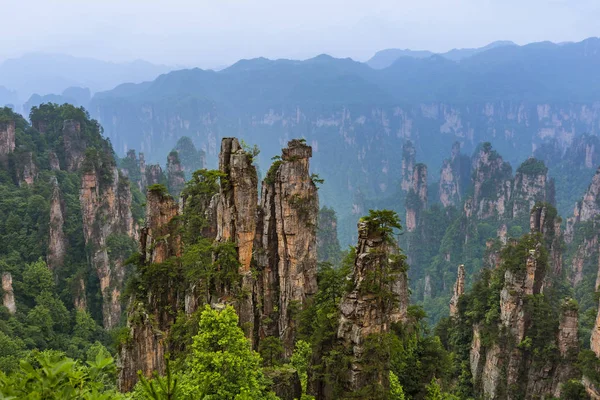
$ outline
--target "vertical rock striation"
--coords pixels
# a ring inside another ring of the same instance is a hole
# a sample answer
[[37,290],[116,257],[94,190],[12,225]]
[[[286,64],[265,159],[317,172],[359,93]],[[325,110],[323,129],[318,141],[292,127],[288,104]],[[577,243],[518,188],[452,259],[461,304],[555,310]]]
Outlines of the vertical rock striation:
[[14,120],[0,123],[0,158],[4,158],[15,150],[15,122]]
[[177,151],[172,151],[167,158],[167,176],[168,188],[171,195],[178,197],[181,192],[185,186],[185,178],[182,166],[181,165]]
[[411,180],[411,185],[408,192],[406,202],[406,227],[408,232],[413,232],[418,226],[421,212],[427,208],[427,169],[426,165],[419,163],[414,166],[412,179]]
[[47,263],[50,269],[55,270],[63,265],[64,260],[66,253],[67,244],[63,228],[65,220],[64,207],[59,186],[56,177],[52,175],[51,179],[52,189],[52,194],[50,204],[50,213],[49,236]]
[[121,309],[120,296],[124,282],[125,272],[123,263],[128,254],[109,253],[110,241],[125,238],[135,239],[137,234],[131,212],[131,192],[127,181],[123,178],[114,165],[98,165],[83,174],[80,193],[80,202],[82,210],[84,236],[86,244],[90,250],[91,263],[99,278],[103,307],[103,321],[105,328],[111,328],[117,325],[121,316]]
[[457,279],[455,283],[453,291],[453,295],[450,302],[450,316],[456,316],[458,313],[458,304],[460,297],[464,294],[465,290],[465,269],[462,263],[458,268],[457,275]]
[[413,172],[416,161],[416,151],[414,147],[412,142],[409,140],[403,144],[401,175],[401,190],[407,193],[412,186]]
[[63,126],[62,130],[65,159],[65,169],[69,172],[77,171],[81,167],[85,157],[86,144],[81,132],[81,125],[79,121],[70,119],[63,121]]
[[462,197],[468,183],[470,168],[469,158],[460,154],[460,143],[455,142],[452,147],[451,158],[443,161],[442,168],[440,173],[439,190],[439,200],[445,208],[452,205],[460,205]]
[[3,306],[7,308],[10,314],[16,314],[16,306],[15,299],[12,282],[12,277],[11,273],[7,272],[2,272],[2,280],[3,302]]
[[508,203],[510,199],[512,186],[511,181],[512,169],[509,163],[503,161],[502,157],[494,150],[493,151],[489,143],[484,143],[479,150],[472,161],[473,179],[473,185],[474,191],[472,203],[474,212],[478,219],[483,219],[495,216],[504,216]]
[[[174,292],[170,286],[171,282],[156,283],[164,286],[165,290],[158,293],[149,292],[146,298],[133,298],[129,306],[127,324],[129,331],[129,337],[127,341],[121,344],[118,360],[119,372],[118,384],[121,391],[128,391],[132,389],[138,380],[137,371],[141,371],[147,377],[151,377],[153,372],[164,374],[165,366],[166,341],[170,328],[175,320],[176,311],[181,307],[182,295]],[[181,239],[178,233],[177,219],[178,213],[178,205],[171,196],[158,190],[149,190],[147,194],[146,213],[146,223],[140,233],[140,246],[142,254],[142,261],[143,265],[159,264],[164,262],[171,257],[181,256]]]
[[236,138],[223,138],[221,145],[221,149],[219,157],[219,169],[224,175],[216,202],[217,235],[215,239],[219,242],[231,241],[235,243],[242,277],[242,292],[247,294],[239,301],[237,309],[241,324],[246,330],[247,336],[253,336],[254,326],[254,311],[252,291],[254,284],[250,268],[252,260],[257,221],[258,193],[258,180],[256,168],[252,163],[252,156],[243,149]]
[[[405,320],[408,303],[408,287],[403,258],[399,254],[399,248],[387,239],[377,228],[373,228],[369,223],[360,221],[358,225],[359,236],[354,267],[352,275],[352,288],[344,297],[340,305],[340,316],[337,337],[344,347],[352,351],[349,371],[345,377],[344,388],[347,393],[357,392],[368,384],[378,383],[386,387],[388,383],[389,366],[374,373],[368,371],[365,364],[364,346],[368,336],[390,332],[391,324]],[[382,296],[383,291],[392,295]],[[390,296],[395,300],[389,301]]]
[[317,190],[309,171],[309,159],[312,155],[312,148],[299,140],[292,140],[282,151],[281,160],[275,162],[269,171],[263,183],[260,209],[258,214],[256,251],[255,256],[259,273],[258,292],[262,299],[259,314],[261,320],[258,336],[273,335],[281,337],[287,355],[291,355],[295,334],[295,320],[297,312],[304,304],[307,298],[316,293],[317,252],[316,227],[319,208]]

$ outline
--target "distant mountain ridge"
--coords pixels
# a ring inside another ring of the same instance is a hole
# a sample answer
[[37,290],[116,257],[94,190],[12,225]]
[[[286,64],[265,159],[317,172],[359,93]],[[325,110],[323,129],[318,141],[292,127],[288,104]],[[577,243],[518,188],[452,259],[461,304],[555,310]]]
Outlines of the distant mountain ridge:
[[87,87],[93,92],[111,89],[124,82],[133,82],[137,83],[154,79],[159,75],[175,69],[174,67],[163,65],[156,65],[146,61],[138,60],[127,63],[116,63],[87,58],[70,56],[62,54],[30,53],[20,57],[7,59],[0,63],[0,86],[4,86],[9,90],[17,92],[19,102],[23,103],[36,93],[42,96],[55,93],[61,93],[69,87]]
[[428,58],[434,55],[439,55],[447,59],[454,61],[459,61],[477,54],[494,48],[506,46],[517,46],[513,41],[495,41],[487,45],[479,48],[456,48],[443,53],[436,53],[426,50],[395,49],[386,49],[379,51],[370,59],[366,63],[371,67],[375,69],[383,69],[390,66],[401,57],[407,57],[420,59],[423,58]]

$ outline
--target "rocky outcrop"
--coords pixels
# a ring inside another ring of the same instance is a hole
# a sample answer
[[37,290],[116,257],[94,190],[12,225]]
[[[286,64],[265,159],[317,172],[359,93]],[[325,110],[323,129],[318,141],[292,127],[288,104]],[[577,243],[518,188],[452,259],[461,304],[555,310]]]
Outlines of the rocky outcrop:
[[225,184],[221,186],[217,206],[217,241],[232,241],[236,243],[242,273],[250,272],[250,265],[252,257],[254,240],[256,232],[256,214],[258,203],[258,181],[256,169],[252,162],[251,155],[244,151],[236,138],[223,138],[221,145],[221,151],[219,157],[219,170],[226,175]]
[[260,322],[258,337],[269,335],[277,336],[282,340],[286,354],[290,355],[293,348],[297,311],[301,309],[307,298],[316,293],[317,287],[316,275],[317,269],[316,225],[319,208],[317,190],[309,172],[309,160],[312,155],[312,148],[299,140],[292,140],[282,151],[281,159],[274,163],[263,182],[262,189],[261,203],[258,214],[255,258],[259,273],[257,293],[263,298],[258,311]]
[[215,239],[219,242],[225,242],[230,241],[235,243],[242,277],[242,293],[246,293],[237,304],[237,309],[241,324],[245,329],[248,336],[253,337],[254,327],[254,309],[252,293],[254,282],[250,269],[256,232],[258,199],[258,180],[256,168],[252,163],[252,156],[243,149],[236,138],[223,138],[221,145],[221,149],[219,157],[219,169],[224,175],[216,202],[217,235]]
[[131,213],[131,205],[132,199],[130,189],[127,182],[113,165],[100,165],[83,174],[80,193],[80,202],[82,211],[84,238],[90,252],[91,263],[99,278],[103,307],[103,320],[105,328],[112,328],[119,322],[121,315],[120,295],[123,287],[125,272],[123,263],[128,254],[120,254],[121,252],[110,252],[109,248],[113,240],[121,241],[128,237],[132,241],[137,238],[137,231]]
[[265,376],[272,381],[271,389],[280,400],[300,400],[302,396],[302,388],[298,373],[296,370],[290,367],[279,367],[272,369],[265,369]]
[[571,357],[576,354],[579,348],[578,329],[578,305],[573,299],[566,299],[562,306],[559,322],[558,341],[558,347],[560,354],[563,358]]
[[32,152],[24,152],[19,155],[17,163],[17,178],[20,186],[27,185],[33,185],[38,173],[38,169]]
[[149,187],[155,184],[162,184],[167,182],[166,178],[160,165],[158,164],[151,164],[146,166],[144,177],[142,181],[143,183],[145,180],[145,187]]
[[451,158],[443,161],[442,168],[440,173],[439,190],[439,200],[445,208],[452,205],[459,205],[468,182],[470,169],[468,157],[460,155],[460,143],[455,142],[452,147]]
[[15,150],[15,120],[11,121],[0,121],[0,159],[4,158]]
[[551,274],[547,274],[547,278],[559,278],[561,275],[563,260],[562,252],[563,248],[564,240],[561,227],[562,219],[557,216],[555,209],[547,204],[541,204],[532,208],[530,214],[530,231],[541,233],[544,238],[547,249],[549,253],[549,265]]
[[511,196],[512,186],[512,169],[508,163],[504,162],[502,158],[496,151],[492,149],[490,143],[484,143],[480,148],[472,161],[473,179],[473,185],[474,191],[472,203],[473,210],[478,219],[483,219],[495,216],[500,217],[504,216]]
[[413,173],[411,180],[411,185],[408,192],[406,200],[406,228],[408,232],[414,232],[418,225],[422,211],[426,209],[427,205],[427,169],[426,165],[419,163],[414,166]]
[[515,177],[512,192],[513,207],[512,212],[513,218],[527,214],[537,202],[547,202],[551,196],[547,191],[547,174],[548,170],[542,161],[537,160],[533,158],[529,158],[518,167]]
[[457,277],[453,291],[453,295],[450,302],[450,316],[456,316],[458,312],[458,304],[460,296],[464,295],[465,289],[465,269],[463,264],[458,266]]
[[412,186],[413,172],[416,161],[416,151],[414,147],[412,142],[409,140],[404,143],[403,148],[402,156],[401,175],[401,190],[407,193]]
[[51,178],[52,192],[50,203],[50,213],[49,236],[47,262],[48,267],[53,270],[60,268],[63,264],[66,254],[67,241],[64,232],[64,225],[65,221],[64,206],[59,186],[56,177],[52,176]]
[[11,273],[7,272],[2,272],[2,282],[3,302],[3,306],[7,308],[10,314],[16,314],[16,306],[15,299],[12,282],[12,277]]
[[181,238],[171,224],[171,222],[179,213],[179,207],[177,203],[169,194],[156,189],[147,191],[146,214],[146,222],[141,231],[140,238],[140,245],[145,264],[157,263],[161,263],[165,261],[170,257],[177,257],[181,255]]
[[77,171],[81,167],[85,157],[86,142],[82,135],[80,122],[76,120],[64,120],[62,130],[65,159],[65,169],[69,172]]
[[[132,298],[128,311],[127,326],[129,330],[129,335],[127,341],[121,344],[118,358],[119,376],[118,381],[119,389],[124,392],[131,390],[138,380],[137,371],[141,371],[147,377],[151,377],[153,372],[164,374],[165,366],[166,339],[171,326],[175,321],[176,311],[180,308],[183,295],[174,292],[170,286],[170,282],[163,282],[164,288],[160,293],[148,293],[147,297],[138,299]],[[176,217],[179,215],[177,202],[167,193],[156,188],[147,192],[146,215],[146,222],[140,233],[140,248],[142,256],[141,262],[145,265],[158,264],[166,261],[171,257],[181,257],[182,245]]]
[[573,214],[574,215],[567,220],[567,228],[565,236],[566,241],[570,243],[573,239],[574,233],[574,226],[579,223],[594,220],[600,213],[600,203],[598,200],[600,197],[600,168],[598,168],[589,186],[582,199],[575,206]]
[[167,158],[167,178],[169,193],[174,196],[178,197],[181,192],[185,186],[185,178],[182,166],[181,165],[177,151],[172,151]]
[[77,287],[76,285],[73,301],[74,306],[76,310],[83,311],[87,310],[87,301],[86,288],[85,283],[82,277],[80,277],[77,282]]
[[[352,277],[352,287],[342,300],[340,307],[339,327],[337,337],[344,347],[351,350],[350,370],[345,376],[344,389],[347,393],[356,392],[368,384],[378,383],[386,387],[388,383],[387,378],[389,367],[379,369],[374,373],[365,368],[364,350],[365,342],[371,335],[389,333],[391,324],[405,320],[408,303],[408,284],[402,257],[398,256],[398,248],[375,227],[365,221],[358,223],[359,238],[356,250],[356,255]],[[376,277],[385,277],[378,282],[387,282],[377,289]],[[395,301],[389,301],[388,295],[380,296],[382,291],[388,293]]]
[[318,221],[317,246],[318,262],[330,262],[335,264],[341,253],[341,249],[337,234],[337,227],[338,223],[336,214],[333,208],[324,207],[319,210]]

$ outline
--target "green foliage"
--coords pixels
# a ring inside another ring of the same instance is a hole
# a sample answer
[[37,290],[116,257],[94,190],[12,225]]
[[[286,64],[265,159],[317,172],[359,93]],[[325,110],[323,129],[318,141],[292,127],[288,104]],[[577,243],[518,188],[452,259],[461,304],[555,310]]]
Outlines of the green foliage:
[[568,381],[561,386],[561,395],[560,400],[583,400],[590,399],[590,397],[587,393],[584,385],[578,380],[573,379]]
[[283,363],[284,355],[284,349],[281,340],[277,337],[272,336],[268,336],[261,340],[259,346],[258,351],[263,361],[263,366],[268,367],[273,367],[281,365]]
[[107,386],[105,376],[115,376],[115,366],[112,357],[105,357],[104,354],[98,353],[95,359],[87,361],[87,366],[71,359],[58,352],[45,351],[47,352],[32,352],[28,358],[21,361],[19,370],[6,375],[0,374],[0,394],[6,398],[17,398],[57,400],[74,399],[97,400],[119,399],[124,397],[116,392],[114,386]]
[[256,144],[252,145],[247,144],[242,138],[241,143],[242,148],[246,154],[250,163],[254,163],[256,158],[257,158],[260,153],[260,150]]
[[166,186],[162,184],[155,184],[148,186],[147,189],[148,192],[156,194],[162,197],[170,197],[170,195]]
[[545,176],[548,172],[548,168],[546,167],[544,162],[531,157],[522,163],[517,170],[517,173],[528,175],[541,175]]
[[401,230],[402,228],[398,214],[392,210],[387,210],[369,210],[369,215],[361,218],[361,221],[366,222],[370,232],[377,232],[385,238],[383,239],[392,240],[394,229]]
[[307,342],[303,340],[298,340],[295,344],[295,346],[290,362],[297,372],[298,372],[302,387],[303,393],[306,393],[307,387],[308,369],[312,352],[311,345]]
[[339,242],[337,238],[337,219],[335,211],[332,208],[324,207],[319,210],[317,226],[317,258],[319,262],[329,262],[336,265],[340,260],[342,254]]
[[390,387],[389,396],[390,400],[405,400],[405,395],[402,387],[397,376],[391,371],[390,370],[389,377]]
[[260,399],[276,398],[267,390],[268,386],[261,369],[261,358],[251,347],[238,324],[238,318],[232,307],[228,306],[221,311],[213,310],[207,305],[201,315],[199,326],[199,332],[194,338],[191,350],[186,362],[188,367],[181,377],[181,389],[183,394],[194,398],[211,399]]

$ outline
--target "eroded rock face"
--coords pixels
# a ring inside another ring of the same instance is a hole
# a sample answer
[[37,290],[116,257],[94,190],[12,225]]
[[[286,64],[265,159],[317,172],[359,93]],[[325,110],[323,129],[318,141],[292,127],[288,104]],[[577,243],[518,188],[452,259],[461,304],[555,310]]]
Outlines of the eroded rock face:
[[177,197],[181,192],[185,186],[185,178],[183,169],[180,162],[179,157],[177,152],[173,151],[168,155],[167,160],[167,178],[169,191],[172,195]]
[[145,167],[145,175],[144,173],[145,178],[142,182],[145,180],[145,187],[149,187],[155,184],[160,184],[167,181],[165,177],[161,167],[159,164],[150,164]]
[[[183,296],[170,290],[169,283],[165,282],[165,290],[161,293],[149,293],[148,298],[140,299],[133,298],[129,307],[127,325],[130,331],[129,340],[120,346],[118,361],[119,373],[118,385],[120,390],[125,392],[131,390],[138,380],[137,371],[141,371],[147,378],[151,377],[154,371],[163,374],[165,370],[166,339],[169,331],[175,320],[175,314],[167,310],[178,310]],[[143,263],[147,265],[165,262],[168,258],[181,256],[182,245],[175,218],[179,215],[179,209],[176,201],[169,195],[158,190],[149,190],[147,194],[146,213],[146,223],[140,233],[140,247],[143,258]]]
[[32,152],[27,152],[20,155],[18,165],[17,172],[17,176],[20,186],[29,185],[33,185],[38,173],[38,169],[35,163]]
[[578,309],[576,305],[570,306],[568,299],[565,305],[564,305],[560,315],[558,339],[558,347],[562,357],[568,357],[570,352],[575,352],[579,349],[578,330]]
[[416,151],[411,141],[405,141],[403,148],[402,158],[401,181],[401,188],[404,192],[408,192],[412,186],[413,172],[416,161]]
[[247,294],[237,303],[237,311],[240,319],[240,323],[245,329],[247,335],[253,338],[254,326],[254,309],[252,293],[254,282],[250,269],[256,232],[258,199],[258,180],[256,168],[252,163],[252,157],[240,145],[236,138],[223,138],[221,145],[221,149],[219,157],[219,170],[225,174],[225,179],[220,186],[220,192],[216,197],[217,241],[222,242],[231,241],[235,243],[242,277],[242,292]]
[[413,232],[418,225],[421,213],[427,206],[427,167],[423,164],[418,163],[414,166],[412,179],[411,180],[411,185],[408,192],[406,203],[406,227],[408,232]]
[[522,215],[527,214],[537,202],[543,202],[548,201],[549,195],[547,192],[547,168],[540,162],[538,169],[530,168],[524,168],[524,166],[535,164],[535,160],[531,159],[522,164],[515,176],[513,188],[513,207],[512,212],[513,218]]
[[464,181],[468,179],[468,161],[468,157],[461,156],[460,151],[460,143],[455,142],[452,147],[451,158],[443,161],[442,168],[440,173],[439,190],[439,198],[444,208],[453,205],[461,204],[462,194],[465,189]]
[[450,302],[450,316],[455,316],[458,312],[458,303],[460,296],[464,295],[465,289],[465,269],[463,264],[458,266],[457,279],[454,286],[453,295]]
[[488,145],[484,144],[474,158],[472,162],[474,195],[472,203],[474,213],[479,219],[483,219],[495,216],[504,216],[506,208],[511,196],[512,188],[511,176],[512,170],[509,164],[503,161],[502,157]]
[[15,121],[9,121],[7,122],[0,122],[0,157],[4,157],[13,152],[15,148]]
[[14,293],[12,283],[12,277],[11,273],[7,272],[3,272],[2,275],[3,304],[8,310],[10,314],[16,314],[16,306]]
[[74,172],[80,168],[85,157],[86,144],[84,139],[81,134],[81,126],[79,121],[73,120],[64,120],[62,129],[63,137],[63,142],[65,154],[65,169],[70,172]]
[[137,371],[142,371],[143,375],[150,378],[154,372],[164,376],[165,370],[165,342],[167,334],[154,326],[151,316],[141,307],[136,312],[137,320],[135,324],[127,323],[130,330],[129,342],[121,347],[117,361],[117,367],[119,372],[118,379],[119,390],[123,392],[127,392],[133,389],[138,380]]
[[47,263],[49,268],[53,270],[62,266],[65,258],[66,252],[67,241],[63,230],[65,217],[64,216],[64,207],[59,186],[56,177],[51,176],[52,194],[50,205],[50,213],[49,236]]
[[[372,228],[365,222],[358,222],[359,237],[352,277],[353,286],[343,299],[340,305],[340,316],[337,336],[346,348],[352,348],[352,361],[344,384],[346,392],[353,392],[359,390],[366,385],[377,382],[384,386],[388,385],[386,369],[380,374],[367,373],[363,370],[362,365],[365,341],[369,335],[389,332],[392,323],[403,321],[406,317],[406,313],[408,305],[408,285],[401,259],[394,259],[393,255],[399,253],[396,245],[384,239],[380,232]],[[382,302],[369,289],[373,284],[373,277],[378,274],[387,274],[390,284],[378,289],[388,291],[396,298],[397,302]]]
[[256,214],[258,203],[258,181],[256,169],[252,163],[251,156],[243,150],[236,138],[223,138],[219,160],[219,170],[226,174],[227,185],[221,185],[217,206],[217,241],[232,241],[236,243],[242,272],[249,272],[253,249],[253,244],[256,232]]
[[145,263],[162,263],[170,257],[181,255],[181,240],[180,236],[173,234],[172,229],[169,224],[179,213],[179,208],[177,202],[167,194],[152,190],[147,191],[146,214],[146,222],[141,231],[140,238],[141,249],[143,253]]
[[105,181],[101,171],[93,170],[83,174],[80,195],[80,202],[82,210],[84,238],[91,251],[91,261],[100,281],[100,287],[103,298],[103,320],[105,328],[112,328],[119,322],[121,315],[120,295],[123,287],[125,272],[123,262],[128,255],[124,254],[110,255],[108,247],[111,238],[128,237],[132,240],[137,239],[137,231],[131,213],[131,204],[132,200],[129,185],[122,178],[116,167],[104,166],[110,169],[112,176],[112,182]]
[[571,242],[573,238],[575,224],[582,222],[593,220],[596,216],[600,215],[600,203],[598,199],[600,195],[600,168],[598,168],[582,200],[579,201],[575,206],[573,216],[567,220],[567,228],[565,238],[567,242]]
[[259,274],[257,291],[263,300],[259,312],[261,321],[258,336],[273,335],[281,337],[287,356],[292,352],[295,333],[295,315],[309,297],[316,293],[317,252],[316,227],[319,208],[317,190],[309,172],[309,159],[312,155],[312,148],[299,140],[292,140],[282,151],[282,159],[270,169],[263,183],[260,209],[258,215],[255,257]]

